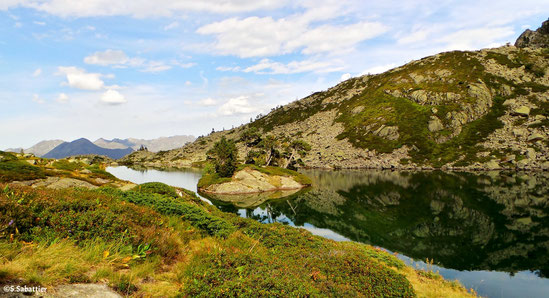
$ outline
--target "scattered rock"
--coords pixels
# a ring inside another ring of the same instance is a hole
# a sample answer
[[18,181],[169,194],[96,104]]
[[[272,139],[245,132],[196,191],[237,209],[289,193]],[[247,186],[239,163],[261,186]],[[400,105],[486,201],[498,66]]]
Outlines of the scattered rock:
[[431,116],[431,120],[429,122],[428,127],[429,131],[434,132],[444,129],[444,127],[441,121],[438,117],[434,116]]
[[514,115],[523,116],[528,116],[530,113],[530,108],[526,106],[521,106],[512,110],[512,114]]
[[388,126],[382,125],[375,131],[373,133],[378,136],[390,140],[397,140],[399,137],[398,127],[396,126]]
[[365,107],[363,106],[359,106],[355,107],[352,111],[353,114],[358,114],[363,111]]
[[497,161],[493,160],[490,161],[485,164],[485,168],[489,170],[494,170],[499,169],[501,168]]
[[527,159],[535,160],[536,158],[536,151],[532,148],[528,148],[527,151],[526,156],[529,158]]
[[528,137],[527,141],[530,142],[541,140],[545,140],[546,138],[546,137],[538,133],[534,133],[532,134]]

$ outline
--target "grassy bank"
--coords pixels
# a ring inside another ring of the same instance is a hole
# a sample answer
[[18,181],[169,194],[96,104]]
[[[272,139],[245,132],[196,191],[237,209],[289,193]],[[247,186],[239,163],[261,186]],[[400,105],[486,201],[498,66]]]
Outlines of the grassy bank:
[[445,281],[435,274],[426,274],[408,267],[392,255],[367,245],[345,242],[336,242],[312,235],[307,231],[277,224],[263,224],[220,211],[211,206],[205,205],[195,196],[159,183],[147,184],[125,192],[111,188],[52,190],[0,184],[0,265],[0,283],[14,282],[51,287],[60,284],[80,282],[105,282],[122,294],[134,296],[212,296],[289,296],[383,296],[398,297],[467,295],[466,291],[456,283]]

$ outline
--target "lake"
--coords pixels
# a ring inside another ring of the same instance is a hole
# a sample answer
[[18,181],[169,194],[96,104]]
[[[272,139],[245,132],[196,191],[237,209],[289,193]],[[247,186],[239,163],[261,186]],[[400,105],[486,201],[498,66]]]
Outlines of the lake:
[[[549,172],[498,172],[464,173],[435,171],[429,172],[410,172],[367,170],[341,170],[337,171],[303,170],[313,181],[313,187],[284,198],[273,200],[257,199],[257,206],[248,202],[245,206],[206,196],[201,196],[223,211],[236,213],[265,223],[278,222],[307,229],[314,234],[339,241],[351,240],[374,245],[399,254],[400,258],[412,266],[437,271],[448,280],[458,279],[465,287],[474,289],[479,295],[487,297],[548,297],[549,288]],[[195,191],[201,172],[195,169],[168,171],[145,169],[138,170],[125,167],[108,167],[108,171],[119,178],[137,183],[157,181]]]

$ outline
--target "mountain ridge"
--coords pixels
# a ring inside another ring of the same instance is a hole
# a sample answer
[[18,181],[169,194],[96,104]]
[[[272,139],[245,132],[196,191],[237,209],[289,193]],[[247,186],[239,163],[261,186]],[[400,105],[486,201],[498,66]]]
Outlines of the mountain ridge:
[[52,158],[59,159],[72,156],[79,155],[86,155],[90,154],[103,155],[115,159],[119,159],[134,151],[130,148],[122,149],[109,149],[100,147],[94,144],[89,140],[84,138],[80,138],[71,142],[65,142],[59,145],[43,156],[45,158]]
[[10,148],[5,150],[5,151],[10,152],[14,152],[18,153],[22,150],[26,153],[31,153],[39,157],[40,157],[47,153],[53,149],[60,144],[64,142],[63,140],[57,139],[55,140],[45,140],[41,141],[34,145],[26,149],[22,148]]
[[150,151],[155,152],[169,150],[181,147],[188,142],[192,142],[196,139],[194,136],[188,135],[176,135],[174,136],[164,137],[160,137],[153,139],[149,139],[129,138],[123,139],[115,138],[111,140],[106,139],[102,138],[95,140],[93,143],[101,147],[111,149],[122,149],[128,147],[130,147],[135,150],[139,150],[141,146],[146,147]]

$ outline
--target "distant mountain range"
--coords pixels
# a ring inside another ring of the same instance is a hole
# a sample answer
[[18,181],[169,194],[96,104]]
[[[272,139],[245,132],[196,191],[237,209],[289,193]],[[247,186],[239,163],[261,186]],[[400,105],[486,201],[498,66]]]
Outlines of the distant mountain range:
[[129,147],[137,151],[141,146],[147,147],[148,151],[156,152],[174,149],[182,147],[187,143],[193,142],[196,138],[194,136],[186,135],[178,135],[180,136],[162,137],[150,140],[133,138],[121,139],[116,138],[111,140],[108,140],[101,138],[95,141],[94,144],[104,148],[113,149],[121,149]]
[[[25,153],[31,153],[37,156],[44,157],[49,157],[49,152],[64,143],[74,145],[63,145],[63,151],[56,151],[52,153],[58,157],[60,152],[81,152],[83,149],[82,145],[88,149],[83,150],[89,153],[76,153],[70,155],[87,154],[101,154],[97,152],[104,152],[101,149],[133,149],[130,152],[137,150],[142,146],[146,147],[148,151],[156,152],[165,150],[169,150],[179,148],[190,142],[194,141],[196,137],[189,135],[177,135],[179,136],[163,137],[148,140],[133,138],[122,139],[116,138],[109,140],[101,138],[92,143],[92,142],[86,139],[80,139],[73,142],[66,142],[62,140],[48,140],[42,141],[27,149],[21,148],[9,148],[4,151],[11,152],[21,152],[22,149]],[[75,142],[85,140],[99,148],[94,149],[96,152],[89,152],[93,148],[95,148],[81,142]],[[80,147],[73,150],[67,148],[76,146]],[[113,155],[118,156],[119,152]]]
[[9,152],[21,152],[22,149],[25,153],[31,153],[37,156],[42,156],[50,151],[65,141],[61,140],[56,139],[58,140],[45,140],[38,143],[29,148],[25,149],[21,148],[9,148],[4,151]]
[[85,138],[81,138],[71,142],[65,142],[59,145],[49,152],[42,156],[45,158],[54,158],[59,159],[71,156],[78,155],[94,154],[107,156],[114,159],[119,159],[134,151],[133,149],[128,147],[124,149],[109,149],[100,147]]

